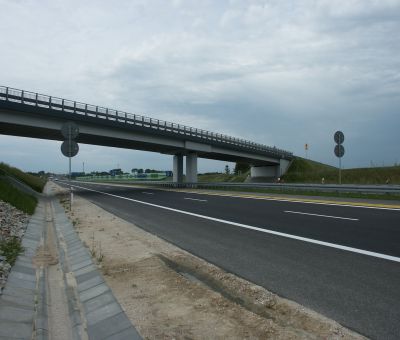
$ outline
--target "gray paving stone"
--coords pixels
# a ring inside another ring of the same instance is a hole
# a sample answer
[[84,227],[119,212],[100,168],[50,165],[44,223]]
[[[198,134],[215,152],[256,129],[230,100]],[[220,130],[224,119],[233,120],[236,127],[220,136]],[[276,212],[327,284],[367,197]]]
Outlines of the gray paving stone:
[[17,288],[34,289],[35,289],[36,285],[36,282],[32,281],[23,280],[13,277],[11,277],[11,273],[8,279],[7,284],[8,285],[13,286]]
[[75,264],[71,264],[71,270],[74,271],[78,270],[89,265],[93,263],[91,259],[85,259],[85,260]]
[[107,338],[107,340],[128,340],[126,339],[133,340],[138,340],[142,339],[142,338],[136,330],[132,327],[131,327],[119,333],[112,335]]
[[133,326],[126,316],[124,312],[123,312],[116,315],[101,321],[100,322],[88,327],[88,334],[90,339],[97,339],[101,340],[104,339],[108,339],[111,335],[116,334]]
[[111,290],[110,289],[105,283],[102,283],[86,290],[81,292],[79,295],[80,300],[82,303],[86,301],[102,294]]
[[79,284],[78,285],[78,292],[81,292],[98,285],[105,282],[104,281],[103,278],[99,276],[97,276]]
[[33,322],[33,318],[34,312],[35,311],[26,309],[21,308],[17,308],[10,306],[5,305],[1,305],[0,308],[0,319],[4,321],[9,321],[26,323]]
[[86,314],[86,317],[88,325],[89,326],[93,325],[108,318],[116,315],[122,312],[122,310],[119,304],[115,302],[102,307],[90,313]]
[[36,275],[28,274],[23,273],[12,270],[9,276],[9,279],[17,279],[21,280],[30,281],[36,282]]
[[111,292],[106,292],[101,295],[95,297],[83,303],[84,308],[86,313],[89,313],[106,305],[116,302],[115,298]]
[[70,264],[73,265],[74,265],[86,260],[91,260],[91,256],[89,255],[85,252],[86,253],[79,253],[73,256],[68,256]]
[[70,250],[69,248],[68,252],[68,256],[70,257],[74,257],[83,255],[87,255],[90,256],[89,251],[85,248],[82,246],[76,249]]
[[17,263],[12,267],[12,271],[15,272],[26,274],[33,276],[36,276],[36,270],[32,267],[28,267],[21,264],[17,264]]
[[93,270],[86,273],[84,273],[80,275],[76,275],[76,272],[75,274],[75,278],[78,284],[78,285],[83,282],[88,281],[88,280],[98,276],[100,276],[98,271],[97,270]]
[[19,288],[12,285],[9,285],[7,284],[3,291],[3,295],[18,296],[30,296],[33,300],[35,293],[35,289],[29,289]]
[[3,293],[1,296],[0,303],[3,301],[6,304],[10,306],[20,307],[26,309],[34,310],[34,297],[32,296],[26,295],[22,295],[18,296],[8,295]]
[[74,273],[76,277],[82,274],[90,272],[93,270],[97,270],[97,267],[93,264],[91,264],[87,266],[79,269],[80,270],[76,270]]
[[31,339],[32,335],[32,324],[14,322],[10,321],[4,321],[0,320],[0,337],[4,337],[6,339]]
[[48,330],[44,329],[37,329],[36,332],[36,340],[47,340],[49,338],[49,334]]

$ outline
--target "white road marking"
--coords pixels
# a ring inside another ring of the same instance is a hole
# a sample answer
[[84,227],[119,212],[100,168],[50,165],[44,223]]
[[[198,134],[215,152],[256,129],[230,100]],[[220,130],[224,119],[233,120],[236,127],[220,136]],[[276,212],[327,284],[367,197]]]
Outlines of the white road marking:
[[186,200],[190,200],[203,202],[207,202],[207,200],[199,199],[197,199],[185,197],[184,199]]
[[154,195],[154,193],[148,192],[141,192],[144,194],[150,195]]
[[75,187],[102,194],[146,205],[191,216],[235,226],[247,229],[283,237],[296,240],[342,250],[360,254],[392,261],[400,263],[400,257],[393,256],[369,251],[351,247],[341,245],[317,240],[298,236],[275,231],[252,226],[231,221],[225,220],[203,215],[181,210],[146,202],[112,194],[74,185]]
[[335,216],[325,215],[309,213],[302,212],[290,211],[283,211],[286,213],[296,214],[307,215],[321,217],[331,218],[336,219],[348,220],[355,221],[359,221],[359,219],[354,218],[350,218]]

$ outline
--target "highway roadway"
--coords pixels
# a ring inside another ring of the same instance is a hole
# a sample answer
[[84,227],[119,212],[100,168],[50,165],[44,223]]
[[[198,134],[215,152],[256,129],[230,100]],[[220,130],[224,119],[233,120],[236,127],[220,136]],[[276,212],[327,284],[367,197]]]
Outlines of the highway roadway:
[[339,322],[343,325],[373,339],[400,339],[400,209],[352,205],[333,204],[298,202],[282,199],[261,199],[249,196],[243,197],[236,194],[220,195],[178,191],[160,190],[152,188],[75,183],[75,193],[89,200],[110,212],[226,270],[255,283],[281,296],[297,302]]

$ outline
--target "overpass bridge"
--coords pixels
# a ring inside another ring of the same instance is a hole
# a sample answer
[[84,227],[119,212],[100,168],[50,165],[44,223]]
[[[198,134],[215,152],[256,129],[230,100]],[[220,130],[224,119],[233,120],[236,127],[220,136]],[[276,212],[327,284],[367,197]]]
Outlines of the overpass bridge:
[[121,111],[17,89],[0,86],[0,134],[63,141],[60,128],[65,122],[72,121],[78,125],[80,133],[76,141],[80,143],[156,152],[173,155],[173,166],[174,182],[179,183],[183,181],[183,161],[186,156],[186,182],[197,182],[197,158],[203,158],[234,162],[242,162],[251,164],[251,177],[279,177],[285,172],[293,156],[291,152],[218,133]]

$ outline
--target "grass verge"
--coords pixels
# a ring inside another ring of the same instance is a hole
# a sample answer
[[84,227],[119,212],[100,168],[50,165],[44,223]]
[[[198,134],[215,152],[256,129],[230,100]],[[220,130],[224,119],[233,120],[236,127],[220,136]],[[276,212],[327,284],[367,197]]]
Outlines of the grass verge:
[[8,175],[13,177],[24,183],[29,186],[33,189],[38,192],[42,192],[44,187],[46,183],[46,179],[36,176],[28,174],[18,169],[19,168],[12,167],[7,164],[1,162],[0,165],[0,175]]
[[0,178],[0,200],[4,201],[12,205],[16,208],[26,213],[31,215],[33,214],[37,204],[37,198],[33,196],[23,192],[17,189],[5,180]]

